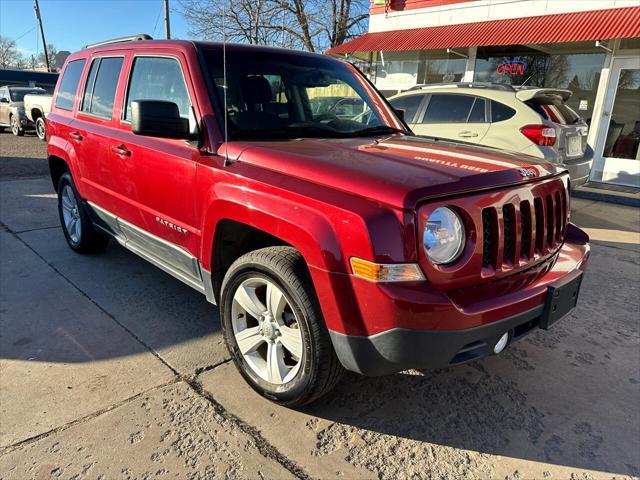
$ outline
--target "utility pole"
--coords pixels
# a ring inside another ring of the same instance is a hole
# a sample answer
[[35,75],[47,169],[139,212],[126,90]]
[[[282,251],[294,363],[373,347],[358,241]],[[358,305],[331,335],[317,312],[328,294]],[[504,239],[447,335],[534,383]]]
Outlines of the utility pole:
[[34,0],[34,8],[36,19],[38,23],[40,31],[43,44],[43,47],[47,71],[51,71],[47,48],[42,21],[41,19],[39,7],[38,0]]
[[170,39],[171,37],[170,31],[169,4],[169,0],[164,0],[164,9],[165,21],[166,39]]

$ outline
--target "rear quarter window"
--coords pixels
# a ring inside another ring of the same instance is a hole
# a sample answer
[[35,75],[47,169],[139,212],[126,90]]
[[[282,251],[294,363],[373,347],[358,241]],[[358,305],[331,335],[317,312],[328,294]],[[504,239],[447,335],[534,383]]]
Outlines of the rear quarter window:
[[491,119],[492,123],[494,123],[508,120],[516,114],[516,110],[501,103],[495,101],[491,101]]
[[72,61],[68,64],[62,77],[56,98],[55,105],[58,108],[72,111],[78,86],[86,60],[84,59]]

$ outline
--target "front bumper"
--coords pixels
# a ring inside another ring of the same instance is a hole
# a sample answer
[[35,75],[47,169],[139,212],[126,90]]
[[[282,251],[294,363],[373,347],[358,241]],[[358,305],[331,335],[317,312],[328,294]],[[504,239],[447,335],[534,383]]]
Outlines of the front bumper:
[[409,284],[376,284],[351,276],[311,270],[315,285],[327,285],[326,281],[318,284],[315,277],[320,274],[326,275],[331,291],[320,288],[318,293],[335,351],[343,366],[349,370],[366,375],[384,375],[412,368],[433,369],[464,363],[492,354],[494,345],[504,333],[509,333],[509,342],[516,341],[539,326],[547,294],[548,287],[576,271],[585,269],[590,250],[587,235],[575,226],[570,225],[563,245],[553,257],[532,269],[498,281],[457,292],[444,293],[437,290],[426,281]]
[[493,348],[504,333],[509,333],[509,344],[525,336],[538,326],[543,310],[543,305],[536,308],[502,320],[471,329],[442,331],[434,330],[393,329],[370,337],[359,337],[330,332],[334,348],[344,367],[349,370],[368,376],[377,376],[389,374],[413,368],[432,370],[465,363],[493,354]]

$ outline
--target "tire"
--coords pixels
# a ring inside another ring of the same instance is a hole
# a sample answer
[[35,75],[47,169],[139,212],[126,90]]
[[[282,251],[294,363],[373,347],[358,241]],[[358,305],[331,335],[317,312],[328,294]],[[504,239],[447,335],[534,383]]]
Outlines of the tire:
[[[245,254],[233,263],[226,274],[222,284],[220,305],[221,319],[225,341],[236,367],[250,386],[261,395],[281,405],[292,407],[308,404],[332,390],[343,374],[344,370],[334,351],[306,265],[300,253],[290,247],[269,247]],[[261,308],[267,316],[250,314]],[[265,299],[269,291],[274,300],[269,302]],[[239,345],[239,340],[243,344],[244,354]]]
[[24,130],[20,127],[19,122],[16,118],[15,115],[11,115],[10,118],[10,124],[11,132],[16,136],[23,136],[24,134]]
[[86,254],[89,253],[98,253],[104,250],[109,242],[109,237],[95,230],[90,217],[78,193],[70,173],[66,171],[61,177],[58,184],[58,212],[63,232],[67,242],[71,249],[78,253]]
[[36,134],[41,141],[46,141],[46,126],[45,119],[42,115],[36,119],[35,124],[35,128]]

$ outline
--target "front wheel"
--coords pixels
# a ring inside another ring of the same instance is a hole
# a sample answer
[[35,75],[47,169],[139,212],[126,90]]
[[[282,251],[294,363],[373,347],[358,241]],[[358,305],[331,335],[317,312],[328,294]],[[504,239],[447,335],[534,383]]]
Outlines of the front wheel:
[[44,117],[38,117],[35,122],[35,127],[36,133],[38,137],[41,141],[46,141],[46,126]]
[[11,132],[16,136],[23,136],[25,131],[21,128],[18,117],[17,119],[15,114],[10,117],[10,124]]
[[79,253],[97,253],[103,251],[106,247],[109,241],[109,237],[95,230],[86,208],[82,203],[70,173],[66,172],[61,177],[58,184],[58,210],[62,229],[68,244],[73,250]]
[[225,340],[234,362],[239,371],[252,388],[262,395],[280,404],[291,407],[309,403],[330,391],[340,378],[344,370],[333,349],[306,265],[299,252],[290,247],[270,247],[251,252],[241,257],[232,264],[223,281],[220,306]]

